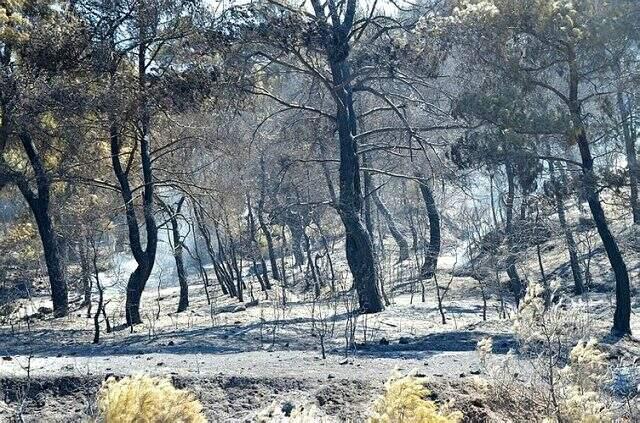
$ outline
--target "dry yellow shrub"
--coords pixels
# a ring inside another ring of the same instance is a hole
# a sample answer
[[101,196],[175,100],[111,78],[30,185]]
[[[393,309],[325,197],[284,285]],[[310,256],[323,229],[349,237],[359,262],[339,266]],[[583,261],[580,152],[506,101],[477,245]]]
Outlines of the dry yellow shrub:
[[439,410],[437,405],[432,401],[423,399],[431,393],[415,376],[406,376],[401,378],[391,379],[386,383],[385,393],[374,403],[374,413],[368,423],[458,423],[462,418],[462,413],[456,411],[446,412]]
[[101,420],[105,423],[206,423],[206,419],[202,413],[202,406],[192,393],[175,388],[168,379],[138,375],[136,376],[126,377],[118,381],[111,377],[104,382],[98,394],[98,404]]

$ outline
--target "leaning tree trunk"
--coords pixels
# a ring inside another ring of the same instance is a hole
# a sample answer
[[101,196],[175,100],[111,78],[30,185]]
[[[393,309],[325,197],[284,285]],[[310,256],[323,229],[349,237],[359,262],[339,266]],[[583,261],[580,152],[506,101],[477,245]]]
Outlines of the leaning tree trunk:
[[337,210],[345,228],[346,236],[346,255],[348,264],[352,274],[359,301],[360,311],[366,313],[375,313],[384,309],[379,287],[378,273],[371,238],[361,218],[363,204],[359,160],[355,136],[357,131],[356,116],[353,105],[352,80],[348,62],[350,37],[356,13],[357,0],[348,0],[343,7],[344,14],[342,18],[336,17],[338,8],[334,0],[329,0],[328,8],[332,10],[333,19],[329,20],[325,11],[325,5],[318,0],[311,0],[317,20],[321,28],[322,40],[332,78],[333,92],[336,108],[335,114],[340,152],[339,169],[339,184],[340,190]]
[[425,259],[421,269],[421,277],[426,279],[434,277],[436,270],[441,247],[441,237],[440,218],[436,203],[430,185],[429,187],[428,182],[419,172],[416,176],[421,179],[419,182],[420,189],[427,211],[427,215],[429,222],[429,230],[430,234],[429,245],[426,252]]
[[616,306],[614,316],[614,323],[612,331],[617,334],[631,334],[630,321],[630,314],[631,310],[630,297],[630,283],[627,268],[616,241],[611,232],[608,226],[603,208],[600,202],[599,196],[595,187],[596,179],[593,169],[593,162],[585,132],[582,130],[578,135],[577,140],[582,160],[583,175],[585,182],[585,186],[587,193],[587,201],[595,224],[606,251],[615,276],[616,284]]
[[627,268],[617,243],[609,228],[596,186],[597,178],[594,171],[593,160],[584,124],[581,117],[581,108],[578,96],[578,85],[579,77],[575,53],[571,51],[569,63],[569,94],[568,103],[571,115],[574,137],[571,141],[575,141],[579,149],[582,165],[583,178],[586,197],[592,216],[615,276],[616,284],[616,305],[612,330],[615,335],[631,334],[630,321],[631,306],[630,297],[630,282]]
[[387,226],[399,249],[399,253],[398,262],[403,262],[409,258],[409,247],[405,238],[398,229],[391,213],[379,197],[376,190],[374,188],[370,193],[371,199],[375,202],[376,206],[387,222]]
[[551,183],[553,187],[555,200],[556,209],[561,228],[563,231],[569,254],[570,264],[574,281],[574,291],[576,295],[580,295],[584,293],[585,289],[577,253],[577,249],[573,234],[567,223],[564,202],[564,194],[561,186],[555,174],[555,167],[554,163],[551,159],[549,162],[549,170]]

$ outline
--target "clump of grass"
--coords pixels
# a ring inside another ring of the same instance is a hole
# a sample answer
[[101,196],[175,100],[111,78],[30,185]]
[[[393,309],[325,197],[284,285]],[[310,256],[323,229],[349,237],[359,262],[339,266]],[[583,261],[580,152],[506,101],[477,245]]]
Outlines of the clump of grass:
[[457,423],[463,418],[462,413],[439,408],[437,404],[425,398],[430,395],[429,390],[415,377],[410,375],[402,377],[393,377],[385,384],[385,392],[374,404],[373,415],[369,418],[369,423]]
[[202,406],[192,393],[184,390],[176,389],[168,379],[137,375],[118,380],[110,378],[104,382],[98,394],[99,421],[106,423],[207,423],[202,411]]

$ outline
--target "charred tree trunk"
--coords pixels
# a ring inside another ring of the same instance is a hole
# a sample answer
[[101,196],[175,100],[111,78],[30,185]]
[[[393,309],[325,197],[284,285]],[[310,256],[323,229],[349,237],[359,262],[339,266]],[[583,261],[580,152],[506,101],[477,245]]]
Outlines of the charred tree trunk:
[[[192,223],[192,232],[194,251],[194,255],[191,254],[189,250],[188,251],[192,257],[196,259],[198,266],[199,273],[201,277],[207,300],[207,304],[211,305],[211,297],[209,291],[209,277],[207,272],[203,264],[202,258],[198,244],[198,241],[195,228]],[[192,222],[197,219],[193,213]],[[223,290],[223,294],[225,295],[228,293]],[[194,209],[196,207],[194,204]]]
[[630,298],[630,282],[627,268],[617,243],[609,228],[596,186],[597,180],[593,166],[593,160],[584,124],[581,115],[581,105],[578,96],[578,90],[579,76],[576,61],[575,52],[569,51],[569,96],[568,101],[574,133],[574,140],[579,149],[581,160],[585,194],[595,224],[613,270],[616,282],[616,305],[612,330],[613,334],[622,335],[631,333],[630,322],[631,305]]
[[236,255],[235,243],[233,239],[234,238],[230,238],[231,256],[231,262],[236,275],[237,287],[236,286],[237,297],[239,302],[244,302],[243,291],[244,285],[244,281],[243,281],[241,269],[238,263]]
[[129,278],[125,303],[126,324],[130,326],[142,323],[139,310],[141,297],[154,265],[157,246],[157,230],[153,208],[153,200],[154,184],[152,175],[149,140],[148,135],[148,122],[144,126],[143,134],[140,140],[140,153],[142,161],[144,186],[143,197],[143,208],[146,236],[146,247],[143,248],[137,215],[134,206],[133,192],[130,186],[128,178],[128,171],[123,168],[120,161],[121,149],[119,132],[116,125],[115,116],[113,116],[110,130],[112,163],[113,169],[120,186],[125,209],[129,240],[131,251],[137,264],[136,268]]
[[302,219],[297,215],[292,213],[287,220],[286,224],[290,231],[291,235],[291,249],[294,256],[294,266],[300,266],[304,265],[305,261],[305,256],[303,251],[302,244],[304,237],[304,227],[302,223]]
[[398,262],[403,262],[409,258],[409,246],[404,236],[398,229],[391,213],[379,197],[375,188],[370,194],[376,206],[387,222],[387,226],[399,249]]
[[366,313],[375,313],[384,309],[379,287],[378,273],[371,238],[361,218],[362,206],[362,188],[360,178],[360,166],[355,136],[357,131],[356,116],[353,105],[352,78],[348,62],[350,37],[356,13],[357,0],[348,0],[343,7],[344,16],[340,19],[335,12],[339,9],[334,0],[329,0],[328,8],[332,11],[332,20],[328,19],[324,5],[318,0],[311,0],[317,20],[321,27],[322,40],[332,78],[333,92],[336,108],[335,118],[337,127],[340,153],[339,168],[339,184],[340,190],[337,209],[344,226],[346,234],[346,251],[347,261],[353,277],[358,296],[360,311]]
[[194,213],[199,230],[205,242],[208,254],[214,268],[214,271],[223,295],[229,295],[232,297],[236,297],[235,289],[233,283],[224,269],[220,264],[212,244],[211,234],[204,220],[203,210],[199,206],[194,206]]
[[584,293],[585,289],[582,274],[579,263],[576,244],[571,230],[567,223],[564,202],[564,193],[559,180],[557,178],[555,172],[555,165],[553,161],[549,161],[549,166],[550,180],[553,187],[555,200],[556,210],[561,228],[563,231],[569,254],[570,264],[574,281],[574,291],[576,295],[580,295]]
[[260,228],[264,235],[266,240],[273,279],[280,280],[280,274],[274,247],[273,238],[271,231],[265,220],[264,213],[264,205],[266,194],[266,174],[264,160],[262,157],[260,161],[261,171],[261,183],[260,198],[257,205],[257,217]]
[[146,284],[154,266],[157,247],[158,233],[154,213],[154,181],[152,168],[150,131],[151,125],[151,118],[148,101],[147,60],[148,38],[148,30],[141,4],[137,17],[139,24],[139,37],[137,49],[137,88],[139,97],[137,115],[137,124],[138,130],[135,137],[136,146],[139,151],[142,170],[142,206],[144,226],[146,235],[146,244],[143,248],[137,213],[135,209],[133,193],[129,180],[131,165],[135,148],[129,155],[127,166],[123,168],[121,161],[122,154],[119,124],[116,111],[110,111],[109,115],[110,125],[110,144],[112,165],[121,190],[121,195],[124,203],[129,239],[130,249],[137,264],[136,268],[129,278],[125,303],[126,325],[131,326],[142,323],[140,312],[140,300]]
[[515,192],[515,182],[512,165],[506,162],[505,166],[507,177],[508,190],[505,202],[506,225],[505,232],[507,248],[508,248],[506,263],[506,272],[509,278],[511,290],[514,296],[516,306],[519,306],[519,302],[523,295],[523,287],[522,280],[519,275],[516,266],[515,243],[513,225],[513,211]]
[[440,218],[436,203],[430,185],[429,187],[428,182],[419,172],[416,176],[421,179],[419,182],[420,189],[427,211],[427,215],[429,222],[429,230],[430,234],[429,243],[425,256],[425,260],[421,269],[421,277],[426,279],[434,277],[436,270],[441,247],[441,237]]
[[91,317],[91,305],[92,281],[91,270],[89,264],[88,253],[87,236],[84,229],[81,232],[81,237],[77,246],[81,269],[81,277],[83,288],[83,300],[80,307],[88,306],[87,317]]
[[[259,259],[261,264],[261,270],[262,276],[261,280],[262,290],[265,291],[271,289],[271,284],[269,280],[266,263],[263,255],[260,248],[256,234],[256,226],[251,203],[249,195],[247,193],[247,205],[248,211],[247,222],[250,235],[252,241],[257,255],[259,255]],[[277,262],[276,264],[276,274],[277,272]],[[275,257],[274,260],[275,263]]]
[[637,225],[640,224],[640,202],[638,198],[638,185],[640,178],[640,166],[638,162],[635,145],[636,137],[634,126],[633,117],[631,113],[629,104],[625,100],[624,92],[617,91],[617,106],[621,117],[622,135],[625,145],[625,150],[629,173],[630,185],[630,200],[633,219],[633,223]]
[[50,197],[51,183],[43,162],[30,135],[23,131],[20,135],[21,142],[35,174],[36,184],[36,193],[33,192],[28,183],[23,177],[17,177],[16,183],[32,212],[37,225],[39,234],[43,249],[51,291],[54,317],[62,317],[68,315],[68,293],[64,270],[64,263],[63,258],[51,215],[50,204]]
[[[364,204],[364,214],[365,226],[371,238],[373,246],[375,252],[374,231],[373,217],[372,214],[371,197],[374,193],[372,176],[370,172],[364,170],[363,174]],[[368,155],[363,152],[362,157],[363,164],[365,167],[369,166],[368,161]]]
[[181,211],[185,198],[183,195],[175,205],[175,208],[171,207],[158,197],[158,201],[168,216],[171,227],[172,247],[180,289],[180,294],[179,303],[177,311],[179,313],[184,311],[189,307],[188,283],[183,256],[184,242],[180,233],[180,226],[177,217],[181,212]]

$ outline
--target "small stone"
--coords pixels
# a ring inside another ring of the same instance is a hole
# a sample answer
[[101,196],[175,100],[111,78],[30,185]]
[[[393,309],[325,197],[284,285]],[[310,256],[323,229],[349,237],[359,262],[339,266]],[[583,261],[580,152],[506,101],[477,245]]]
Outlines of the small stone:
[[384,337],[380,339],[379,344],[382,345],[389,345],[389,341]]
[[466,377],[466,374],[464,373],[460,373],[459,377],[462,378]]
[[165,364],[163,362],[159,362],[158,361],[157,366],[162,366]]
[[399,344],[409,344],[411,341],[412,340],[408,337],[400,337],[399,340]]
[[11,361],[14,359],[10,356],[3,356],[2,359],[4,361]]
[[348,359],[346,358],[342,360],[337,364],[341,365],[345,365],[349,363]]
[[469,372],[473,375],[477,375],[481,374],[481,370],[477,369],[476,370],[472,370]]
[[172,340],[170,340],[167,344],[167,346],[174,346],[175,344],[176,343]]
[[336,377],[334,375],[330,374],[329,374],[327,378],[329,379],[333,379]]
[[291,416],[291,412],[293,411],[295,407],[294,406],[290,401],[287,401],[282,404],[281,409],[285,417],[289,417]]

